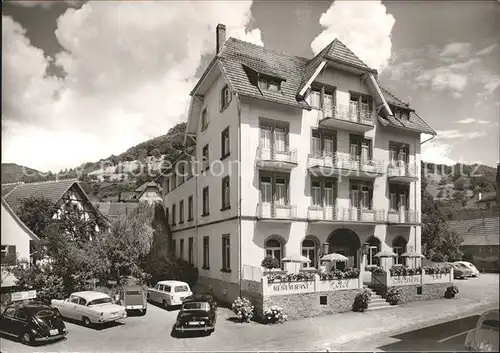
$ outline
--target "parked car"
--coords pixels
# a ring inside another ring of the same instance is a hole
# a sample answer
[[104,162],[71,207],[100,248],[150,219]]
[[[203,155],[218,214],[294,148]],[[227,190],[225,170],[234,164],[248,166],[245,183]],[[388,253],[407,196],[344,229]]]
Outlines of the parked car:
[[499,352],[499,309],[486,311],[479,319],[474,330],[469,331],[465,340],[465,347],[471,351],[480,351]]
[[204,332],[211,333],[215,331],[215,325],[217,318],[217,306],[215,301],[211,295],[193,295],[184,299],[184,301],[178,314],[176,322],[173,328],[175,332],[199,331]]
[[480,273],[479,271],[472,263],[464,261],[456,261],[455,264],[460,264],[464,266],[470,270],[471,270],[472,277],[478,277]]
[[446,265],[452,266],[453,270],[453,275],[454,279],[464,279],[472,276],[472,271],[470,270],[464,265],[457,263],[446,263]]
[[165,309],[169,310],[173,306],[180,306],[185,298],[190,296],[193,294],[188,284],[184,282],[171,280],[165,281],[160,281],[156,284],[154,288],[149,288],[147,296],[148,301],[154,302],[160,304],[162,304]]
[[17,302],[8,305],[0,317],[0,331],[9,336],[17,338],[25,344],[30,345],[36,342],[46,342],[64,338],[67,335],[68,331],[58,312],[49,306],[38,302]]
[[101,324],[118,320],[127,317],[125,307],[113,303],[112,298],[106,294],[100,292],[90,291],[74,292],[68,299],[62,300],[52,300],[51,305],[60,312],[63,317],[80,321],[82,321],[85,326],[90,326],[93,324]]
[[120,305],[124,306],[127,311],[137,310],[141,312],[142,315],[145,315],[147,310],[147,305],[146,294],[143,287],[140,285],[131,285],[123,287],[119,295],[120,297]]

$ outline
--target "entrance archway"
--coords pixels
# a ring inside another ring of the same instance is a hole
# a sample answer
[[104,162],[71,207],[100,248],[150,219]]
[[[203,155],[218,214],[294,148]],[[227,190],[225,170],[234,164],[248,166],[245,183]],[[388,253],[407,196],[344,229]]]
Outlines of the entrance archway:
[[328,253],[338,253],[343,255],[348,258],[348,262],[345,264],[341,263],[337,263],[337,268],[340,269],[345,266],[352,267],[359,267],[359,261],[357,253],[361,246],[360,240],[356,233],[350,229],[342,228],[334,231],[329,235],[327,239],[328,244]]

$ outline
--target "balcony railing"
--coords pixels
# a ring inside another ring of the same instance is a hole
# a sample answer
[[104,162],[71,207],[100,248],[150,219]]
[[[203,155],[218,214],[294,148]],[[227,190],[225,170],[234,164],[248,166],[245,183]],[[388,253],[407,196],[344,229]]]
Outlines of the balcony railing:
[[358,222],[381,223],[385,222],[385,215],[384,210],[375,209],[357,208],[352,207],[348,208],[339,208],[335,206],[310,206],[308,210],[308,219],[320,221],[335,221]]
[[419,223],[419,212],[414,210],[407,210],[403,209],[401,210],[389,210],[387,217],[387,221],[390,223],[403,224],[415,224]]
[[[383,174],[384,169],[383,166],[383,162],[374,160],[362,159],[358,156],[354,157],[347,153],[341,153],[337,152],[333,153],[318,152],[314,152],[308,156],[308,168],[311,170],[316,169],[323,174],[328,173],[335,174],[335,172],[344,176],[351,176],[358,177],[363,175],[372,177]],[[345,173],[341,171],[347,171]]]
[[261,219],[289,220],[296,218],[296,213],[297,209],[296,205],[289,205],[273,203],[268,203],[262,202],[258,204],[257,213],[257,217]]
[[297,149],[276,149],[275,145],[268,146],[270,147],[259,146],[257,150],[257,154],[256,161],[258,167],[268,168],[290,169],[297,166]]
[[402,180],[407,179],[409,180],[418,179],[418,171],[415,163],[396,162],[388,165],[387,170],[387,177],[391,179],[400,179]]
[[[362,105],[361,109],[357,109],[357,107],[342,105],[338,105],[331,108],[325,108],[319,111],[318,116],[318,123],[320,124],[331,125],[340,128],[345,128],[349,130],[353,129],[356,131],[368,131],[374,127],[374,124],[372,118],[373,113],[369,110],[367,105]],[[365,127],[354,127],[351,123],[362,125]],[[351,124],[350,126],[348,125],[342,124],[342,122]]]

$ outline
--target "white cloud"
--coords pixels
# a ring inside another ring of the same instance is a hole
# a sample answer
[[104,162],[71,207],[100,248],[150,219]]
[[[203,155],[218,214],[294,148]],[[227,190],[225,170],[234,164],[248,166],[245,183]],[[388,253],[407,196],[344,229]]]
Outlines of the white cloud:
[[440,55],[444,60],[449,59],[453,60],[460,59],[464,59],[469,57],[471,52],[472,47],[470,43],[465,43],[456,42],[452,43],[448,43],[443,49]]
[[442,139],[448,140],[449,139],[460,139],[461,141],[468,140],[480,137],[486,136],[486,131],[465,132],[461,132],[457,130],[442,130],[440,131],[436,131],[437,135],[437,139],[441,140]]
[[433,141],[429,141],[422,145],[421,156],[421,160],[425,162],[439,164],[453,165],[457,162],[448,156],[451,150],[451,146],[449,144],[441,143],[437,143]]
[[47,9],[58,3],[62,2],[67,4],[70,6],[76,6],[86,1],[84,0],[67,0],[63,1],[59,0],[57,1],[43,0],[7,0],[8,3],[14,4],[19,6],[28,7],[34,7],[39,6],[43,8]]
[[455,123],[464,124],[470,124],[474,123],[477,124],[487,124],[491,123],[491,122],[487,120],[483,120],[470,118],[466,118],[466,119],[459,120]]
[[488,55],[492,53],[498,46],[499,45],[495,43],[491,45],[486,47],[479,51],[476,55],[479,56]]
[[[67,72],[65,78],[60,80],[45,76],[50,59],[40,50],[30,44],[23,29],[9,17],[2,16],[3,29],[2,108],[2,134],[6,139],[2,153],[3,160],[45,170],[71,167],[122,152],[129,147],[148,138],[164,134],[175,124],[185,119],[190,98],[189,93],[196,83],[195,73],[203,56],[215,52],[215,28],[218,23],[226,24],[228,34],[263,46],[260,29],[246,30],[251,20],[251,1],[226,2],[192,1],[170,2],[88,2],[78,9],[70,8],[57,21],[56,37],[65,51],[56,55],[55,62]],[[44,147],[37,148],[28,142],[32,139]]]
[[364,62],[370,67],[378,70],[382,70],[387,66],[391,53],[392,43],[391,38],[391,34],[395,21],[394,17],[386,12],[386,7],[379,1],[335,1],[326,12],[323,13],[320,18],[320,23],[324,29],[313,41],[311,45],[312,49],[315,55],[336,38],[337,38],[359,57]]

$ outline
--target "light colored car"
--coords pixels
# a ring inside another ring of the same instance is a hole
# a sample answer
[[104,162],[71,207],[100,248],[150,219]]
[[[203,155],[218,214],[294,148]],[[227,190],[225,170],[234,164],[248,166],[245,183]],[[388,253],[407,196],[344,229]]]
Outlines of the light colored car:
[[171,280],[167,280],[165,281],[159,281],[153,288],[149,288],[147,296],[148,301],[154,302],[163,305],[164,308],[168,310],[173,306],[180,306],[185,298],[193,294],[188,284],[184,282]]
[[51,306],[58,310],[63,317],[75,320],[82,321],[85,326],[90,326],[93,324],[101,324],[118,320],[127,317],[127,313],[125,307],[114,304],[110,296],[100,292],[90,291],[74,292],[68,299],[62,300],[51,300]]
[[145,291],[141,285],[129,285],[122,288],[119,294],[120,298],[120,305],[124,306],[127,311],[137,310],[141,312],[141,315],[145,315],[147,310],[147,302],[145,296]]
[[476,325],[476,328],[468,332],[465,342],[465,346],[469,351],[488,352],[499,352],[499,310],[497,309],[486,312],[481,316]]
[[479,271],[472,263],[464,261],[456,261],[455,264],[460,264],[466,267],[470,270],[471,270],[473,278],[474,277],[478,277],[480,273]]

